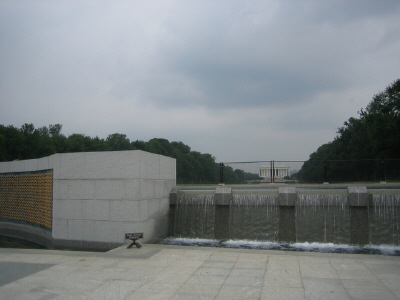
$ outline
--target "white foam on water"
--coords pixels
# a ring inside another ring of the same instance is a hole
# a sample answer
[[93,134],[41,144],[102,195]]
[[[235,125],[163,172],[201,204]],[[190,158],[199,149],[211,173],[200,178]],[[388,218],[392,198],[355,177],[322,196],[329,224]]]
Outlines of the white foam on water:
[[210,245],[210,246],[214,245],[219,244],[219,240],[209,239],[189,238],[167,238],[162,242],[165,244],[184,245],[189,245],[187,246],[194,245]]
[[305,242],[303,243],[296,243],[290,244],[290,247],[303,250],[308,251],[320,250],[325,252],[328,251],[344,250],[353,251],[359,248],[359,247],[354,246],[345,244],[323,243],[317,243],[315,242],[311,243]]
[[399,255],[400,253],[400,246],[390,245],[367,245],[363,247],[366,248],[364,249],[378,251],[383,254],[386,255]]
[[241,248],[245,247],[257,249],[257,248],[262,249],[273,249],[280,248],[282,244],[275,242],[262,242],[246,240],[228,240],[221,243],[223,247],[224,246],[234,248]]
[[356,253],[371,254],[394,255],[400,255],[400,246],[388,245],[369,245],[361,246],[344,244],[324,243],[310,243],[306,242],[300,243],[283,243],[263,241],[265,242],[246,240],[220,240],[210,239],[188,238],[167,238],[161,243],[173,245],[198,246],[232,248],[256,249],[265,250],[299,251],[312,252],[335,253]]

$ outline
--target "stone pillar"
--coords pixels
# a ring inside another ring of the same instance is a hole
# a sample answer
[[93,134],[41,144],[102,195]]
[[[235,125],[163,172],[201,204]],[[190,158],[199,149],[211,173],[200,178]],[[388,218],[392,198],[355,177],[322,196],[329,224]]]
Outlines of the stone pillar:
[[348,186],[348,197],[350,209],[350,244],[365,245],[369,243],[369,229],[368,206],[368,197],[369,197],[367,189],[365,186]]
[[278,240],[281,242],[296,242],[296,234],[295,211],[295,205],[297,197],[296,191],[295,187],[279,187],[278,202],[279,200],[279,225]]
[[352,206],[368,206],[368,192],[366,186],[349,186],[348,189],[349,205]]
[[169,218],[168,223],[168,234],[169,236],[173,236],[175,231],[175,215],[177,199],[179,190],[177,187],[173,187],[170,192],[169,200],[170,200]]
[[232,189],[227,187],[217,186],[215,193],[215,198],[216,208],[214,238],[217,239],[226,239],[230,238],[229,223],[229,210],[232,200]]

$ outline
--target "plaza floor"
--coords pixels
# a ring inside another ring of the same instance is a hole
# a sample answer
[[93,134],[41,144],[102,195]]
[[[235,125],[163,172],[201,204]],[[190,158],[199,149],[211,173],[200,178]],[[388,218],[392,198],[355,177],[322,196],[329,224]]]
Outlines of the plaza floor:
[[69,251],[14,249],[0,249],[0,299],[10,300],[41,299],[94,299],[98,300],[127,299],[273,299],[389,299],[400,299],[400,256],[395,256],[348,254],[335,254],[262,250],[231,249],[144,244],[141,249],[121,247],[104,253]]

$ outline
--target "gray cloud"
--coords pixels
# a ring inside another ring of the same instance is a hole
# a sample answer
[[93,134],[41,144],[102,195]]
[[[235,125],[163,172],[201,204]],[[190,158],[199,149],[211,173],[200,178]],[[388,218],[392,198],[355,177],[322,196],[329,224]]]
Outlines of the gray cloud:
[[62,122],[66,134],[81,132],[102,137],[114,132],[126,133],[132,140],[159,137],[183,141],[196,150],[213,153],[218,159],[243,160],[246,152],[250,161],[268,156],[274,159],[289,159],[276,156],[283,155],[304,159],[321,144],[333,139],[337,127],[369,102],[373,95],[399,77],[400,4],[396,1],[303,1],[154,1],[108,2],[74,1],[0,1],[0,119],[2,124],[19,126],[28,121],[40,126]]

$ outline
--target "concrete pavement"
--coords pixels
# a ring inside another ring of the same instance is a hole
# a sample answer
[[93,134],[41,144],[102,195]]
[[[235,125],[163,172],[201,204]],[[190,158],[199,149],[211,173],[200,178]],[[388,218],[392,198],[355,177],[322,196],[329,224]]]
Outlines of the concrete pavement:
[[46,250],[8,249],[0,249],[0,299],[10,300],[39,299],[94,299],[98,300],[127,299],[255,299],[400,299],[400,257],[351,254],[335,254],[262,250],[232,249],[144,244],[141,249],[121,247],[105,253]]

